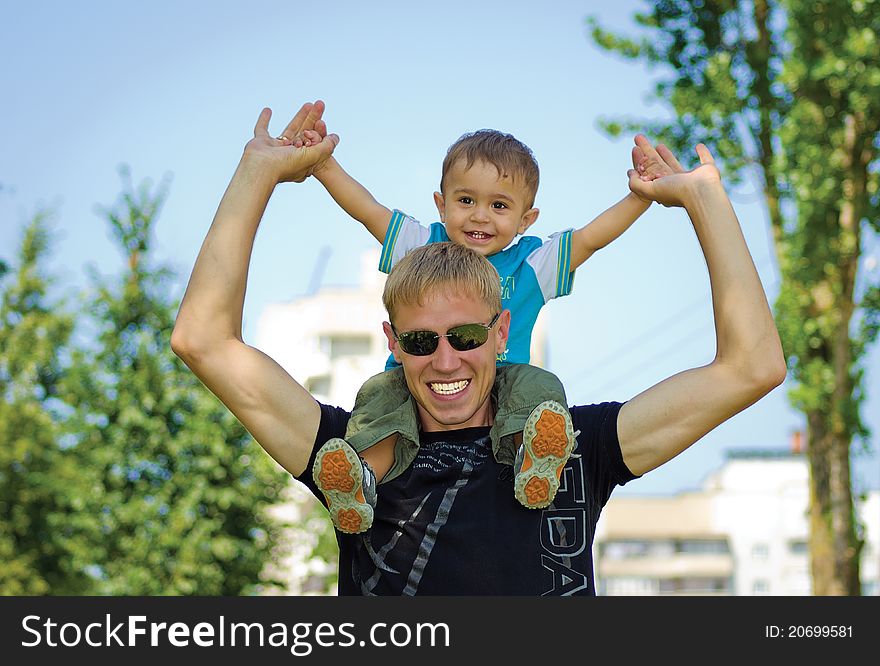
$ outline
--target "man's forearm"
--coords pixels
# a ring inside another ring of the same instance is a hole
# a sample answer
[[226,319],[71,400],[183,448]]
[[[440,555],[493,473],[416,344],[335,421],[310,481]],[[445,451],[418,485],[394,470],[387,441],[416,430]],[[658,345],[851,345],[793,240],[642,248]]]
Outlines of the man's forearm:
[[728,362],[747,372],[759,375],[784,373],[784,361],[776,327],[761,283],[733,208],[721,184],[704,184],[685,205],[691,219],[706,260],[709,271],[716,327],[717,360]]
[[250,258],[258,226],[277,181],[270,172],[262,167],[258,160],[249,160],[245,155],[240,162],[225,192],[200,251],[178,314],[175,330],[177,337],[190,341],[216,339],[241,338],[242,315]]

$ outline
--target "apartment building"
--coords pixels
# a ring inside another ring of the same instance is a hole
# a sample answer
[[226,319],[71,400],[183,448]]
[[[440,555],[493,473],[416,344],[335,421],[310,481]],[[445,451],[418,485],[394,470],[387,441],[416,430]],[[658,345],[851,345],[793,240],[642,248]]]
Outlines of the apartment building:
[[[723,466],[708,476],[699,491],[656,497],[614,496],[602,512],[594,545],[598,594],[603,595],[811,595],[808,553],[808,502],[809,496],[807,460],[801,449],[800,436],[794,436],[791,448],[784,450],[730,450]],[[880,492],[873,490],[858,502],[858,513],[866,534],[861,563],[863,595],[879,595],[880,587]]]

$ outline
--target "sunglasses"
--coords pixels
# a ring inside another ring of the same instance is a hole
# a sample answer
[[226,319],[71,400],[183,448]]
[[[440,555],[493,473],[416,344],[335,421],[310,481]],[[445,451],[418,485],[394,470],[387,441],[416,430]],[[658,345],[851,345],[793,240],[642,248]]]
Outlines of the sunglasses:
[[433,331],[418,330],[398,333],[392,323],[392,330],[402,350],[408,354],[416,356],[427,356],[432,354],[437,350],[440,338],[445,337],[452,348],[458,351],[468,351],[482,346],[488,339],[490,331],[502,313],[498,312],[487,325],[478,323],[460,325],[449,329],[446,334],[441,335]]

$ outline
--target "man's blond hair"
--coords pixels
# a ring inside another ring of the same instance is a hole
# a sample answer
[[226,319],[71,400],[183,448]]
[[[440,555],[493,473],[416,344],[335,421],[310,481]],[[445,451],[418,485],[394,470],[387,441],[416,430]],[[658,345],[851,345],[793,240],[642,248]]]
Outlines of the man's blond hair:
[[495,166],[500,177],[509,176],[527,192],[528,208],[533,206],[539,183],[539,167],[531,149],[513,136],[496,130],[482,129],[461,136],[456,142],[451,145],[443,162],[440,187],[441,193],[445,194],[445,180],[451,167],[460,160],[465,160],[465,169],[470,169],[478,160]]
[[395,265],[386,282],[383,294],[383,302],[392,323],[397,308],[401,306],[422,306],[435,295],[467,296],[483,302],[495,313],[501,312],[500,278],[494,266],[483,256],[467,247],[450,242],[441,242],[426,245],[410,251]]

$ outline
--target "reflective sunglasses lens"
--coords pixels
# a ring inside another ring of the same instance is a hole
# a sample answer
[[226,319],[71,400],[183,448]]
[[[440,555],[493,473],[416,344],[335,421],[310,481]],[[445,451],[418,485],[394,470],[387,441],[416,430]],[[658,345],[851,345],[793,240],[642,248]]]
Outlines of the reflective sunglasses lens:
[[482,325],[478,324],[467,324],[450,329],[447,334],[450,345],[455,349],[459,351],[468,351],[482,346],[488,340],[488,329]]
[[399,335],[398,340],[402,348],[406,353],[417,356],[424,356],[432,354],[437,348],[439,339],[436,333],[429,331],[411,331]]

